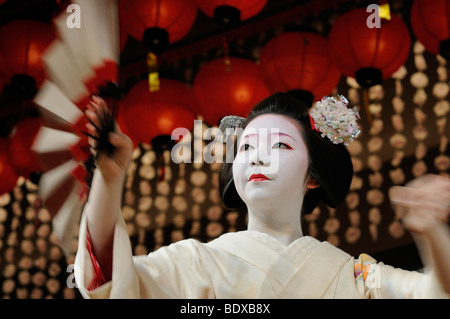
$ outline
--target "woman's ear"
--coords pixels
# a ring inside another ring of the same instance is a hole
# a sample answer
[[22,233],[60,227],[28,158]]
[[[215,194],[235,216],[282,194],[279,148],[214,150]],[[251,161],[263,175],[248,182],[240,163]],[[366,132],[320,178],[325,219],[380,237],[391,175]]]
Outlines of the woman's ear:
[[313,189],[319,187],[320,185],[313,177],[309,176],[308,179],[307,183],[306,184],[306,188],[311,189]]

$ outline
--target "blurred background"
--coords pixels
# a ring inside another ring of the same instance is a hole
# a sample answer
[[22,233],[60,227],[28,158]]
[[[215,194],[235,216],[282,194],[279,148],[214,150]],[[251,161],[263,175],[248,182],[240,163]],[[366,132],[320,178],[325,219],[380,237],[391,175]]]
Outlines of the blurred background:
[[[176,164],[170,156],[176,142],[169,138],[174,128],[183,127],[194,133],[194,119],[202,120],[198,130],[216,129],[221,117],[232,114],[243,116],[261,99],[277,91],[288,92],[310,104],[326,95],[343,94],[360,111],[362,135],[348,147],[355,169],[351,189],[344,203],[334,210],[321,204],[312,214],[302,218],[304,234],[328,241],[355,256],[364,252],[385,263],[411,270],[421,270],[422,264],[410,234],[405,231],[390,205],[387,192],[392,185],[402,185],[426,172],[449,176],[449,88],[447,60],[450,56],[450,0],[378,1],[350,0],[196,0],[140,0],[118,1],[118,17],[105,24],[83,8],[67,10],[71,2],[62,0],[0,0],[0,297],[5,298],[33,299],[52,298],[82,298],[73,283],[72,266],[77,248],[78,225],[84,201],[88,195],[92,161],[80,128],[82,120],[69,121],[68,127],[44,131],[52,117],[38,102],[48,79],[55,80],[57,71],[49,68],[48,52],[57,41],[72,37],[58,33],[54,20],[59,17],[83,36],[91,35],[92,42],[74,43],[71,53],[79,51],[73,61],[80,70],[97,44],[106,44],[116,58],[94,71],[109,79],[88,92],[106,98],[122,130],[132,138],[135,148],[124,188],[122,209],[134,254],[146,254],[172,242],[191,237],[207,242],[226,232],[246,229],[246,210],[224,208],[218,190],[219,164],[202,161],[197,152],[178,154],[186,163]],[[84,100],[68,96],[75,91],[78,78],[62,66],[65,84],[64,94],[82,110]],[[197,140],[205,147],[210,143],[193,134],[179,143],[191,148]],[[59,137],[67,133],[77,136],[71,143],[58,148]],[[48,132],[46,146],[36,147],[43,131]],[[224,149],[215,147],[214,157],[221,158]],[[111,26],[109,33],[99,31],[103,25]]]

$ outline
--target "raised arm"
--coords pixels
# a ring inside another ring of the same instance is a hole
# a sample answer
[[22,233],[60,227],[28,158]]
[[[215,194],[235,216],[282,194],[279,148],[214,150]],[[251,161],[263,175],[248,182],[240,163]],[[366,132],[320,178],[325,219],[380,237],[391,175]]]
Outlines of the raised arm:
[[85,216],[94,254],[101,268],[106,281],[111,280],[112,268],[112,253],[114,230],[117,217],[121,212],[121,202],[123,186],[128,165],[130,161],[133,146],[131,140],[124,134],[120,130],[114,122],[115,127],[114,132],[107,133],[107,137],[112,145],[112,152],[109,152],[102,147],[98,147],[99,143],[98,139],[103,134],[104,124],[104,115],[109,113],[107,105],[102,99],[94,96],[91,101],[86,112],[86,116],[90,122],[86,125],[88,132],[91,136],[89,140],[93,150],[96,154],[96,159],[97,169],[95,170],[88,201],[85,210]]
[[389,195],[397,214],[401,217],[405,228],[412,232],[414,238],[419,240],[418,247],[426,267],[432,267],[443,289],[446,293],[450,294],[450,230],[447,223],[450,212],[450,179],[436,175],[426,175],[412,181],[404,187],[392,187]]

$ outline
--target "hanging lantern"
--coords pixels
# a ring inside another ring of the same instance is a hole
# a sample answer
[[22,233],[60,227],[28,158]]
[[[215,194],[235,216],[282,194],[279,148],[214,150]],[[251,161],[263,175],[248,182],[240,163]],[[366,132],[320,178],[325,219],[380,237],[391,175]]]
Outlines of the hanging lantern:
[[411,25],[414,33],[417,38],[424,46],[428,51],[436,55],[439,54],[448,60],[450,57],[450,30],[448,26],[450,22],[450,12],[448,8],[450,7],[450,0],[435,0],[431,1],[415,0],[411,8]]
[[10,138],[10,140],[7,154],[8,160],[16,175],[28,178],[31,173],[33,172],[42,170],[38,157],[32,150],[32,144],[42,124],[40,118],[27,118],[17,123],[15,131]]
[[309,32],[288,32],[280,35],[272,39],[266,44],[261,52],[260,59],[261,74],[264,81],[271,92],[286,92],[296,96],[308,105],[312,105],[314,99],[320,99],[326,95],[330,95],[333,90],[337,85],[341,76],[341,72],[333,63],[329,56],[328,41],[325,37]]
[[131,135],[133,140],[142,143],[151,143],[154,149],[161,151],[171,148],[175,142],[171,140],[172,131],[177,128],[185,128],[190,131],[193,127],[195,118],[195,114],[194,110],[196,106],[194,95],[188,86],[178,81],[167,79],[161,79],[161,87],[159,91],[149,93],[147,81],[142,81],[133,86],[128,93],[119,109],[118,121],[125,131]]
[[193,90],[199,104],[200,109],[199,112],[203,117],[207,123],[213,126],[218,125],[220,121],[224,116],[231,115],[246,116],[254,105],[271,94],[260,76],[260,69],[253,61],[241,58],[232,57],[230,58],[221,58],[213,60],[204,64],[198,72],[194,80],[193,86]]
[[265,7],[267,0],[195,0],[200,10],[210,17],[211,17],[220,24],[231,25],[235,25],[256,15]]
[[55,33],[52,25],[32,20],[14,20],[0,27],[0,83],[9,84],[14,91],[24,97],[31,97],[33,96],[45,77],[43,66],[41,62],[41,55],[49,45],[55,39]]
[[366,12],[366,8],[359,8],[350,11],[339,17],[334,23],[329,34],[329,48],[330,56],[333,60],[335,64],[345,76],[354,77],[361,86],[367,88],[382,83],[383,80],[388,78],[400,67],[404,64],[410,52],[411,40],[408,29],[401,19],[394,14],[391,14],[391,20],[381,19],[380,27],[369,27],[367,21],[369,17],[370,13]]
[[16,184],[18,179],[18,177],[14,172],[8,161],[7,156],[9,140],[5,138],[0,138],[0,195],[12,191]]
[[193,0],[120,0],[119,4],[121,25],[136,39],[140,41],[142,40],[144,44],[155,52],[171,43],[175,42],[187,35],[194,23],[197,15],[197,8]]
[[157,54],[164,50],[168,45],[177,41],[186,36],[192,27],[197,17],[197,8],[194,2],[190,0],[120,0],[119,7],[121,26],[129,32],[131,36],[140,41],[146,46],[149,51],[147,55],[148,79],[148,90],[152,92],[159,90],[159,79]]

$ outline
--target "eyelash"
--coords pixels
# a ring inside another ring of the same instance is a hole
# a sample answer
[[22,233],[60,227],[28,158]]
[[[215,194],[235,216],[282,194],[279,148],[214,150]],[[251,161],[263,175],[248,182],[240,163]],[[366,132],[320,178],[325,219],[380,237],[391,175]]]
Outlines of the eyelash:
[[[273,147],[278,146],[277,148],[283,149],[287,149],[289,150],[293,148],[288,145],[288,144],[282,142],[278,142],[273,145],[275,146]],[[246,143],[242,145],[240,150],[243,151],[247,151],[251,145]]]
[[247,151],[249,149],[250,145],[251,144],[243,144],[240,149],[240,151]]
[[282,142],[278,142],[273,146],[277,145],[279,149],[280,148],[285,149],[289,149],[289,150],[293,148],[291,147],[287,144]]

